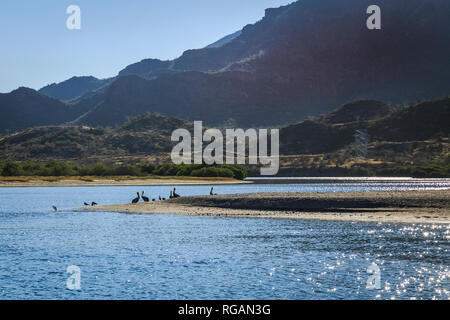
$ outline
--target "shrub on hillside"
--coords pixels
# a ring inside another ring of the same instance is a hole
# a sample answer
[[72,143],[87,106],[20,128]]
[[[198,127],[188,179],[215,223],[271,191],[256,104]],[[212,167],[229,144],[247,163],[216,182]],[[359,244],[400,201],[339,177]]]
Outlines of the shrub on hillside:
[[191,172],[191,176],[198,177],[234,177],[234,174],[232,170],[226,168],[216,167],[204,167],[200,169],[196,169]]

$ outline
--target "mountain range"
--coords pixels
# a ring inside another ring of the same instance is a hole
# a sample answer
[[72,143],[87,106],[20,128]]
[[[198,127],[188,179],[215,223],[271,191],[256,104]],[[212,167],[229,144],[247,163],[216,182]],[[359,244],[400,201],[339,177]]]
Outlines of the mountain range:
[[[450,97],[420,102],[399,108],[394,108],[382,102],[371,100],[359,100],[339,107],[324,115],[280,128],[280,150],[282,165],[289,156],[308,155],[322,158],[326,155],[336,163],[341,159],[345,162],[354,160],[354,134],[356,130],[365,129],[369,135],[369,157],[377,161],[403,163],[421,163],[438,159],[448,153],[450,129],[447,122],[450,117]],[[27,161],[25,160],[42,161],[62,159],[88,163],[101,160],[113,163],[131,157],[137,162],[156,156],[168,160],[170,152],[175,143],[170,140],[172,131],[178,128],[193,129],[193,123],[180,119],[159,114],[144,114],[135,117],[116,128],[112,129],[83,126],[42,126],[7,135],[0,139],[0,157],[4,160]]]
[[448,95],[450,91],[450,25],[448,21],[449,0],[378,0],[377,5],[381,7],[382,30],[369,30],[366,26],[366,8],[373,3],[368,0],[300,0],[289,5],[265,10],[265,15],[260,21],[246,26],[239,32],[202,49],[187,50],[179,58],[169,61],[147,59],[129,66],[119,72],[117,77],[101,80],[89,77],[73,78],[65,82],[48,86],[32,94],[21,89],[0,96],[0,131],[19,130],[33,126],[65,123],[94,126],[119,126],[131,117],[148,112],[164,114],[189,120],[203,120],[208,126],[220,126],[229,121],[243,127],[278,126],[300,121],[310,116],[316,116],[332,110],[335,106],[359,99],[380,100],[392,105],[401,104],[418,99],[428,99]]

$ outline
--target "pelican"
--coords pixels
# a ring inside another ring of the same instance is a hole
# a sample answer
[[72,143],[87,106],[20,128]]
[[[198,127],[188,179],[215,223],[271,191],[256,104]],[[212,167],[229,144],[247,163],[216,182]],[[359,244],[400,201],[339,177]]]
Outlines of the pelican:
[[175,186],[174,188],[173,191],[173,197],[175,198],[180,197],[180,195],[176,193],[175,189],[176,190]]
[[52,207],[56,213],[57,210],[58,211],[57,207],[53,205]]
[[159,199],[161,202],[162,199],[160,195],[159,194]]
[[93,201],[91,204],[91,206],[93,206],[97,205],[97,203]]
[[213,192],[213,187],[211,187],[210,194],[211,195],[216,195],[218,194]]
[[85,206],[89,206],[89,203],[85,202],[84,203]]
[[172,191],[170,191],[170,195],[169,198],[172,199],[174,197],[172,193]]
[[139,192],[137,192],[137,197],[132,200],[132,204],[134,204],[138,202],[140,198]]
[[144,195],[144,191],[142,191],[142,195],[141,198],[142,198],[144,202],[149,202],[149,198],[145,196]]

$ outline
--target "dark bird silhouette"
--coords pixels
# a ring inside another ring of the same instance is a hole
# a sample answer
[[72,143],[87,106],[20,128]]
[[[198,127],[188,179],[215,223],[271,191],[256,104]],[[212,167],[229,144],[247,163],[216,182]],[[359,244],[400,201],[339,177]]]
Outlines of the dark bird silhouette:
[[159,199],[161,202],[162,199],[160,195],[159,194]]
[[154,197],[152,200],[152,202],[156,201]]
[[149,202],[149,198],[145,196],[144,195],[144,191],[142,191],[142,195],[141,198],[142,198],[144,202]]
[[57,210],[58,211],[57,207],[53,205],[52,207],[56,213]]
[[85,206],[89,206],[89,203],[85,202],[84,203]]
[[173,193],[173,197],[176,198],[180,197],[180,195],[176,193],[176,189],[174,186]]
[[216,195],[218,194],[213,192],[213,187],[211,187],[210,194],[211,195]]
[[172,193],[172,191],[170,191],[170,195],[169,198],[172,199],[174,197]]
[[97,203],[93,201],[91,204],[91,206],[93,206],[97,205]]
[[138,203],[138,202],[140,198],[140,196],[138,192],[137,193],[137,197],[132,200],[132,204]]

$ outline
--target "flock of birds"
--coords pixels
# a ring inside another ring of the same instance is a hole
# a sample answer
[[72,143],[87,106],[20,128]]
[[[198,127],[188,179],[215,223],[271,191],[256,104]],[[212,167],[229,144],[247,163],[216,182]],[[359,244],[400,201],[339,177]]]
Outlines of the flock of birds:
[[[138,191],[137,193],[136,191],[137,197],[132,200],[131,203],[133,204],[138,203],[141,198],[144,202],[150,202],[150,199],[144,195],[144,191],[142,191],[140,195]],[[175,186],[172,191],[170,191],[169,199],[181,197],[176,191],[176,190]],[[214,193],[214,190],[212,186],[210,190],[210,195],[217,195],[217,193]],[[160,196],[159,194],[158,199],[160,201],[166,200],[166,198]],[[158,201],[154,198],[152,198],[151,201]]]
[[[131,203],[133,204],[138,203],[141,198],[144,202],[148,202],[151,200],[146,196],[144,195],[144,191],[142,191],[140,195],[138,191],[137,193],[136,191],[137,197],[132,200]],[[169,196],[170,199],[175,198],[182,197],[176,192],[176,188],[174,187]],[[89,204],[88,202],[84,202],[85,207],[86,206],[93,206],[97,205],[97,203],[93,201]],[[218,194],[214,192],[214,187],[211,187],[210,191],[210,195],[216,195]],[[163,197],[162,198],[160,194],[158,198],[159,201],[165,200],[167,199]],[[53,205],[52,207],[55,212],[57,213],[58,209],[57,207]],[[150,201],[156,201],[155,197]]]
[[[146,196],[144,195],[144,191],[142,191],[140,195],[139,192],[136,192],[137,196],[136,198],[132,199],[131,203],[133,204],[138,203],[141,198],[144,202],[150,202],[150,199]],[[176,192],[176,188],[174,187],[169,196],[170,199],[175,198],[182,197]],[[90,203],[86,202],[84,202],[85,207],[86,206],[94,206],[98,204],[94,201]],[[211,187],[210,191],[210,195],[216,195],[218,194],[214,192],[214,187]],[[162,198],[160,194],[158,198],[159,201],[165,200],[167,199],[163,197]],[[56,206],[52,206],[55,212],[56,211],[58,210]],[[154,197],[151,201],[157,201]]]

